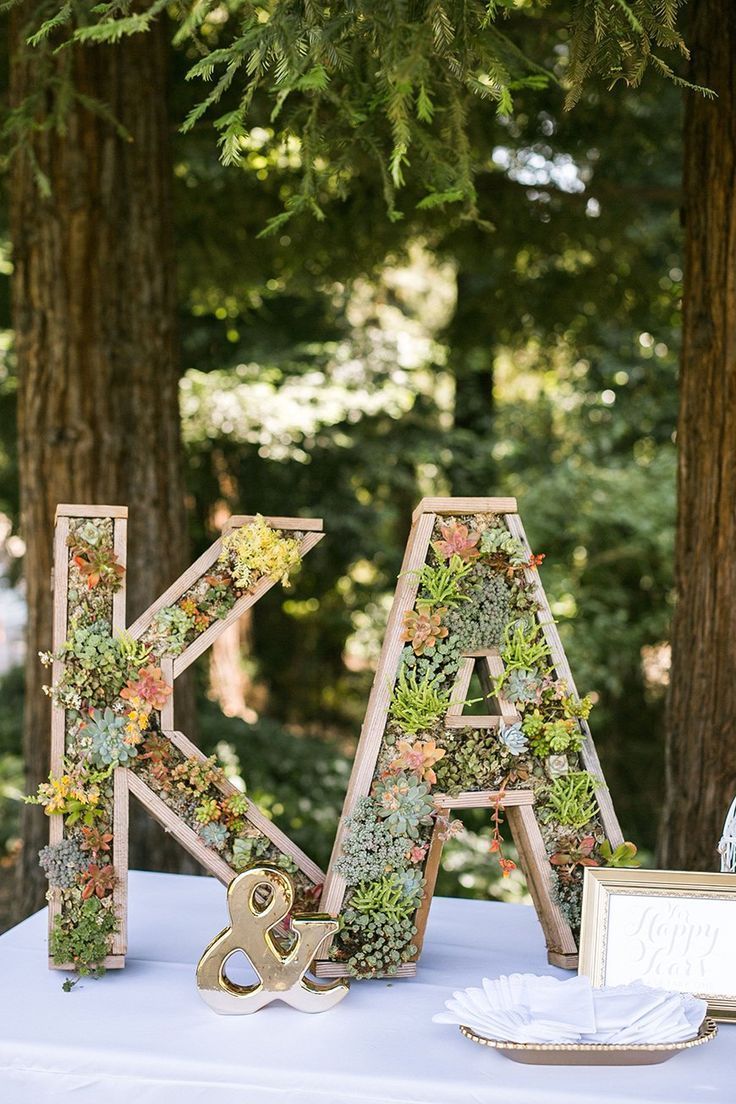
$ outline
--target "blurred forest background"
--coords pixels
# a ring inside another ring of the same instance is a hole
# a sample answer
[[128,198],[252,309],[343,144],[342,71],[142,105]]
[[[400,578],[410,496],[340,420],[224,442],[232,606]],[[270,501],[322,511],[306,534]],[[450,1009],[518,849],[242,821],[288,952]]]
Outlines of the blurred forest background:
[[[318,863],[327,863],[413,506],[423,494],[515,494],[535,552],[547,554],[542,573],[579,688],[595,696],[591,725],[624,833],[652,856],[663,795],[663,713],[669,670],[669,629],[673,603],[678,341],[683,269],[680,218],[682,95],[672,84],[651,76],[637,91],[590,86],[573,112],[565,112],[559,87],[519,89],[512,114],[477,113],[478,142],[488,150],[476,180],[481,225],[447,209],[418,208],[409,184],[399,221],[387,219],[380,181],[370,178],[346,200],[332,203],[325,221],[298,216],[267,237],[257,235],[296,192],[303,153],[297,141],[273,149],[267,113],[250,127],[239,166],[222,166],[208,123],[181,134],[177,126],[195,100],[183,74],[191,60],[185,47],[168,54],[177,338],[181,368],[179,395],[190,553],[196,556],[211,540],[230,511],[323,516],[328,536],[307,559],[292,591],[275,590],[197,664],[196,706],[177,722],[245,778],[249,792]],[[19,524],[16,375],[9,289],[13,263],[4,204],[0,261],[0,517],[2,544],[0,734],[0,852],[7,873],[18,856],[23,769],[21,735],[23,701],[24,539]],[[488,860],[488,826],[475,814],[466,833],[447,850],[441,893],[520,895],[520,881],[497,883]],[[520,23],[516,40],[562,76],[568,55],[563,31]],[[156,538],[130,571],[156,560],[166,582],[177,574],[176,550]],[[132,457],[152,447],[148,425],[132,443]],[[148,504],[129,500],[131,519]]]

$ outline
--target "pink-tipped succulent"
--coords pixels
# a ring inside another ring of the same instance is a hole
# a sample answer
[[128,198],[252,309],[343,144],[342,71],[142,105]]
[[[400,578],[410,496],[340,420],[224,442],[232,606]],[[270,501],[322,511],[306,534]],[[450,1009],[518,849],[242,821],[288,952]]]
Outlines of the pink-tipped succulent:
[[172,692],[172,688],[163,680],[161,668],[153,666],[148,666],[139,670],[137,680],[128,682],[127,686],[120,692],[120,697],[129,701],[134,704],[140,701],[146,702],[151,708],[161,711]]
[[453,523],[448,525],[441,526],[440,530],[442,539],[433,543],[434,550],[441,559],[448,560],[454,555],[459,556],[461,560],[467,562],[476,559],[480,553],[476,546],[480,540],[480,533],[474,532],[469,532],[467,524]]

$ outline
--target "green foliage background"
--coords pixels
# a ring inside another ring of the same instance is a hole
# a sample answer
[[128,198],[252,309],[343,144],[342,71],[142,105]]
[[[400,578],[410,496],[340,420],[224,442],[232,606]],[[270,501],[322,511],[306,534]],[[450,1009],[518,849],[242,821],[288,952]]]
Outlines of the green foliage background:
[[[245,663],[258,722],[223,717],[208,695],[206,666],[201,667],[202,746],[220,748],[254,795],[319,863],[327,861],[412,508],[425,493],[515,494],[535,551],[547,553],[543,574],[580,689],[598,697],[591,723],[625,834],[651,850],[662,791],[662,712],[671,598],[680,244],[678,219],[680,102],[674,86],[646,78],[641,90],[578,88],[579,105],[567,114],[557,81],[513,80],[514,105],[497,114],[472,101],[464,121],[473,146],[472,186],[462,184],[464,206],[447,200],[443,210],[423,201],[445,188],[438,177],[412,176],[401,193],[401,220],[386,218],[396,199],[377,158],[353,155],[350,187],[325,146],[318,180],[304,175],[314,153],[272,121],[268,78],[238,115],[241,90],[222,89],[232,130],[230,166],[221,165],[209,126],[201,122],[175,137],[175,196],[183,369],[181,399],[194,553],[210,542],[218,510],[323,516],[328,537],[307,559],[293,592],[274,591],[256,607]],[[20,785],[20,679],[11,671],[0,693],[0,831],[2,846],[11,847]],[[508,26],[517,47],[561,81],[576,76],[569,37],[532,5],[527,19]],[[17,524],[12,344],[7,340],[0,365],[0,509]],[[447,892],[486,893],[490,879],[482,818],[468,818],[473,832],[449,848],[443,887]],[[174,56],[172,117],[183,120],[199,101],[200,90],[183,80],[195,57],[187,40]],[[220,24],[204,22],[197,33],[231,44]],[[6,250],[0,296],[3,326],[8,330]],[[299,206],[309,196],[328,216],[315,222]],[[314,87],[295,89],[294,111],[301,111]],[[7,551],[8,581],[16,580],[20,563]],[[383,152],[395,150],[396,125],[386,131]],[[516,881],[491,891],[517,894]]]

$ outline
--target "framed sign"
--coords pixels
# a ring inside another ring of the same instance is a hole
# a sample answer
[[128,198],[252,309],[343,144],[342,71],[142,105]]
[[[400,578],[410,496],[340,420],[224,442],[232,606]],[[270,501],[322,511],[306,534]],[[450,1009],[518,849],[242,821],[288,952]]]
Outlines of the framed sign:
[[655,987],[692,993],[707,1000],[710,1014],[720,1019],[736,1020],[736,874],[586,868],[584,880],[579,972],[589,977],[594,986],[616,986],[637,980]]

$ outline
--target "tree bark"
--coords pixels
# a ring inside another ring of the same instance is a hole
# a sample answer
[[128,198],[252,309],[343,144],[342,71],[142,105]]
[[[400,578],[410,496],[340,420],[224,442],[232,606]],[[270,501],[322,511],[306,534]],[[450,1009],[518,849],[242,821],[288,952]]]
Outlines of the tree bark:
[[684,166],[685,277],[678,441],[678,512],[676,558],[677,601],[672,632],[672,661],[666,756],[666,798],[660,838],[660,862],[668,868],[717,869],[716,847],[728,806],[736,791],[736,8],[730,0],[694,0],[688,41],[692,52],[691,80],[716,92],[718,99],[708,100],[698,93],[687,93]]
[[450,347],[449,368],[454,378],[455,390],[453,418],[454,430],[453,456],[449,474],[453,493],[459,495],[488,495],[493,493],[494,464],[492,455],[494,408],[493,385],[493,341],[488,329],[492,313],[489,307],[490,281],[481,274],[471,274],[460,271],[457,276],[457,297],[456,308],[446,336]]
[[[11,224],[14,250],[13,313],[19,374],[19,458],[28,614],[24,748],[28,793],[49,773],[49,711],[37,654],[51,642],[51,553],[54,512],[57,502],[129,504],[128,585],[129,622],[186,566],[186,523],[178,412],[178,359],[175,326],[176,307],[166,95],[167,31],[163,23],[116,46],[73,49],[70,69],[75,90],[106,104],[128,133],[127,140],[107,121],[73,100],[61,127],[36,128],[14,162],[11,185]],[[39,809],[25,807],[18,907],[23,914],[41,904],[46,883],[37,865],[37,850],[47,841],[47,824]],[[11,33],[11,101],[16,106],[34,92],[43,71],[38,56],[24,47],[30,5],[15,8]],[[134,860],[163,864],[171,847],[147,829]],[[54,105],[48,90],[34,121],[43,125]],[[50,182],[50,198],[40,195],[33,161]],[[61,76],[65,52],[44,62]]]

